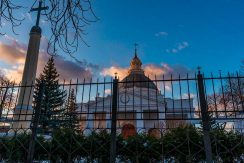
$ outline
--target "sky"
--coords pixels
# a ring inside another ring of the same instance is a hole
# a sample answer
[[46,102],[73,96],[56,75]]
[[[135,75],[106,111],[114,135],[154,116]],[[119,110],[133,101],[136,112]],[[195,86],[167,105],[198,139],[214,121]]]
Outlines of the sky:
[[[160,76],[171,73],[178,74],[183,74],[195,72],[198,66],[207,74],[211,73],[218,74],[219,70],[225,73],[238,71],[244,58],[244,23],[243,19],[244,11],[244,0],[92,0],[92,6],[95,13],[99,20],[86,27],[86,34],[84,37],[89,46],[80,43],[78,51],[73,55],[82,62],[78,63],[60,50],[56,59],[56,65],[61,77],[67,80],[78,78],[95,78],[107,76],[114,76],[115,71],[122,78],[126,75],[129,64],[134,55],[134,43],[138,43],[138,55],[142,62],[146,74],[153,76],[155,75]],[[28,13],[28,10],[19,11],[18,15],[25,18],[21,26],[16,28],[17,36],[12,33],[8,23],[4,22],[1,32],[6,32],[6,36],[0,36],[0,69],[10,78],[20,82],[23,70],[30,29],[35,23],[36,13]],[[45,52],[47,40],[50,33],[48,22],[42,19],[40,24],[43,32],[39,60],[38,73],[40,73],[49,56]],[[27,8],[32,6],[33,0],[26,3]]]

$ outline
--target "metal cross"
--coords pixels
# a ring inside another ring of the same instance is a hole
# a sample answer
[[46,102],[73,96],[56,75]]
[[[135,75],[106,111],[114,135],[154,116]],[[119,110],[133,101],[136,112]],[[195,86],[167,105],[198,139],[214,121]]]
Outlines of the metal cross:
[[136,49],[138,45],[138,44],[136,42],[134,45]]
[[135,48],[135,55],[137,55],[137,48],[138,44],[136,43],[134,44]]
[[36,22],[36,26],[39,26],[40,17],[42,9],[43,10],[48,10],[48,6],[42,7],[42,0],[39,0],[39,6],[36,8],[31,8],[30,12],[37,11],[37,17]]

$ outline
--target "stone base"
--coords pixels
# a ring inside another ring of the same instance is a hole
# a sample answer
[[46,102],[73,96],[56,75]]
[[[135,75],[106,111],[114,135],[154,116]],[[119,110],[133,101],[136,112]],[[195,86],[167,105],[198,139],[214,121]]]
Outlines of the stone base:
[[32,120],[33,113],[33,109],[31,105],[17,105],[14,112],[13,119],[12,129],[15,130],[22,129],[27,130],[25,129],[30,129],[30,125]]

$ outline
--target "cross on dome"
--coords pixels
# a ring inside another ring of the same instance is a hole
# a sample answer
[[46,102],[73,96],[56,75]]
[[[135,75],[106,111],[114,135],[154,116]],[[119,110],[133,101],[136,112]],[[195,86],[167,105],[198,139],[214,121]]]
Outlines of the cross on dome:
[[137,56],[137,48],[138,44],[136,43],[134,44],[135,48],[135,56]]
[[135,44],[135,54],[133,58],[130,63],[130,67],[129,72],[130,73],[134,72],[141,73],[143,72],[142,67],[141,69],[142,64],[141,60],[138,58],[137,53],[137,48],[138,44],[135,43],[134,46]]
[[146,76],[145,77],[144,71],[142,68],[142,63],[137,54],[137,44],[135,44],[135,54],[130,63],[130,67],[128,73],[128,74],[121,82],[119,86],[119,88],[123,88],[123,89],[127,88],[131,88],[135,87],[140,88],[145,88],[150,89],[157,90],[157,86]]

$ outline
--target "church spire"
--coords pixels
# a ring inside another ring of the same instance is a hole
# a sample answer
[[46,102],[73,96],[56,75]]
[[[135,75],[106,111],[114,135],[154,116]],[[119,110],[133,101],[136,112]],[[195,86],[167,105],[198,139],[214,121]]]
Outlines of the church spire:
[[143,73],[142,67],[141,69],[142,64],[141,60],[138,58],[137,53],[137,46],[139,45],[135,43],[134,46],[135,44],[135,51],[134,56],[130,63],[129,75],[131,73]]
[[137,57],[137,48],[138,44],[136,43],[134,44],[135,48],[135,57]]

